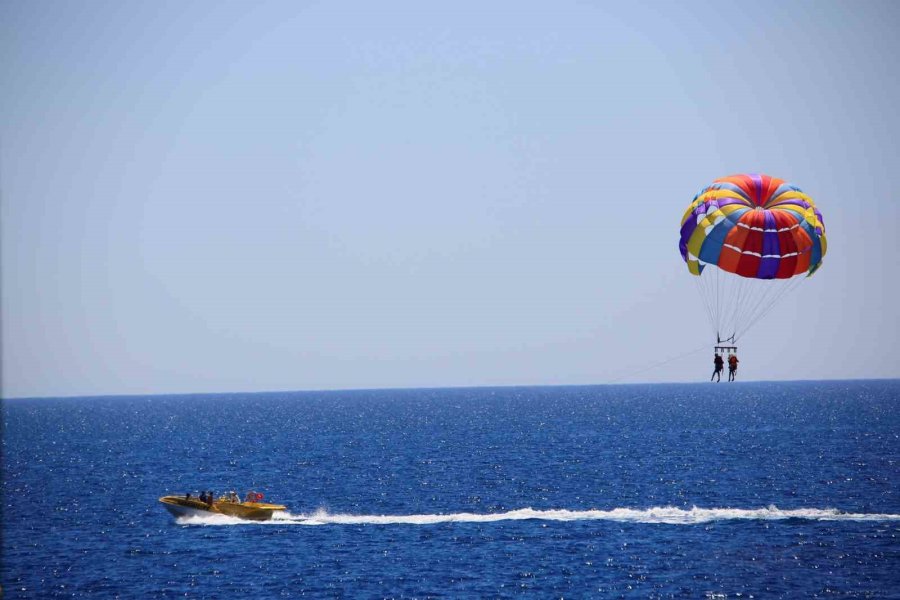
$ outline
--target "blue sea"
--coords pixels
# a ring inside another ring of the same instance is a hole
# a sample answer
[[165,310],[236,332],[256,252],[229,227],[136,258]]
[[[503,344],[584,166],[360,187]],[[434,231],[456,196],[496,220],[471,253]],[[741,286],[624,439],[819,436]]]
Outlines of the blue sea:
[[[716,384],[440,389],[3,400],[2,580],[3,598],[238,598],[900,598],[900,381],[729,383]],[[163,494],[231,491],[254,489],[289,509],[268,523],[255,523],[222,516],[175,520],[157,500]]]

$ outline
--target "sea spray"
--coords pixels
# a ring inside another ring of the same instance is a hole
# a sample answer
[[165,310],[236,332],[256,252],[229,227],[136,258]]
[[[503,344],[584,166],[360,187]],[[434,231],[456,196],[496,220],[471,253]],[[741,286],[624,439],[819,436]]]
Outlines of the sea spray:
[[280,525],[429,525],[449,523],[484,523],[523,520],[560,521],[603,521],[677,525],[694,525],[717,521],[742,520],[750,521],[769,520],[842,521],[877,522],[900,521],[900,514],[864,513],[843,512],[834,508],[812,508],[780,509],[773,505],[765,508],[751,509],[729,508],[701,508],[653,507],[645,509],[621,508],[606,510],[574,510],[559,509],[541,510],[526,508],[497,513],[466,513],[393,515],[369,515],[331,514],[322,508],[308,515],[277,511],[269,521],[248,521],[222,515],[196,516],[179,518],[178,523],[184,525],[236,525],[257,524]]

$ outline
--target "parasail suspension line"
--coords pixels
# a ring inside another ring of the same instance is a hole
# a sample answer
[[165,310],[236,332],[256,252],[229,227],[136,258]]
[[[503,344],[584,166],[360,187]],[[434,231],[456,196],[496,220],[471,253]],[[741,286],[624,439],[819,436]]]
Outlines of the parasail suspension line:
[[616,383],[627,377],[639,374],[658,367],[673,361],[695,354],[704,349],[708,349],[707,343],[705,343],[697,348],[678,355],[671,357],[650,365],[631,372],[627,372],[619,377],[608,382],[610,384]]

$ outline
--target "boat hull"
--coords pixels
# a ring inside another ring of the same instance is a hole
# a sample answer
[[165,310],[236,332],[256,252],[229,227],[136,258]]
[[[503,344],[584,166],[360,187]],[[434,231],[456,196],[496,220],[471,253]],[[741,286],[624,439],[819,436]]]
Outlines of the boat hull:
[[187,499],[181,496],[165,496],[158,499],[170,513],[177,518],[181,517],[206,516],[218,514],[234,517],[246,520],[261,521],[270,520],[274,512],[286,510],[286,506],[264,503],[215,501],[211,505],[195,499]]
[[211,514],[217,514],[210,511],[183,505],[171,503],[164,503],[164,506],[168,512],[177,518],[182,517],[208,516]]

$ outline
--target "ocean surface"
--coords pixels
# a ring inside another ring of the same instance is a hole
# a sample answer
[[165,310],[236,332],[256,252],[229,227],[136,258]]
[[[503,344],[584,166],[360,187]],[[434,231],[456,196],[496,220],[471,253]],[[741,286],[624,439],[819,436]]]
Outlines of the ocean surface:
[[[2,401],[2,582],[4,598],[100,597],[279,598],[900,598],[900,381],[864,381],[725,384],[400,390],[7,400]],[[204,490],[244,492],[252,488],[289,508],[270,523],[253,523],[223,516],[176,521],[158,501],[159,496]]]

